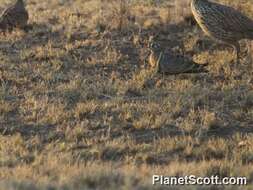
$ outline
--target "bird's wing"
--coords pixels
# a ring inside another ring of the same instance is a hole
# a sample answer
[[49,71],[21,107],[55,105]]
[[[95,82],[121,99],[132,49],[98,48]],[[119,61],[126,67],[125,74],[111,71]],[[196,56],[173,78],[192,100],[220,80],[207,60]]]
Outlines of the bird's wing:
[[211,7],[214,13],[214,17],[216,15],[219,19],[215,21],[217,22],[221,22],[223,29],[227,30],[228,31],[232,31],[240,33],[242,33],[242,31],[247,31],[251,29],[253,29],[253,20],[244,15],[240,12],[231,7],[225,6],[226,5],[221,5],[213,2]]
[[22,7],[12,6],[8,8],[4,11],[3,12],[1,16],[0,17],[0,22],[3,23],[7,24],[8,25],[16,25],[19,19],[20,20],[22,18],[27,17],[28,20],[28,15],[25,10],[26,9],[22,9]]
[[11,5],[13,6],[10,6],[4,9],[2,13],[1,12],[1,17],[3,17],[7,16],[11,13],[15,11],[16,7],[16,5]]
[[11,6],[11,7],[6,8],[2,13],[0,17],[2,21],[3,20],[6,21],[11,22],[13,15],[13,13],[17,12],[16,11],[16,7],[15,6]]
[[191,60],[184,58],[186,57],[181,56],[177,56],[169,54],[165,54],[164,58],[160,64],[160,71],[166,73],[171,74],[190,73],[207,72],[204,67],[207,65],[201,65],[196,63]]

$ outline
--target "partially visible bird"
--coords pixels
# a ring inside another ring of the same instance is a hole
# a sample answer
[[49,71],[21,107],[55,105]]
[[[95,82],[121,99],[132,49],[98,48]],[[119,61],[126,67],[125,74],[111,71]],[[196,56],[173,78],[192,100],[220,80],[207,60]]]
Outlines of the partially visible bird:
[[28,11],[26,9],[23,0],[17,0],[14,4],[8,7],[4,10],[0,16],[0,31],[4,32],[8,31],[12,31],[15,28],[26,29],[24,28],[28,25],[27,24],[29,17]]
[[206,0],[191,0],[191,9],[194,16],[197,22],[203,31],[209,36],[217,40],[227,44],[232,45],[236,53],[237,63],[239,63],[239,59],[240,47],[239,41],[243,39],[248,39],[253,40],[253,20],[249,18],[233,8],[213,2]]
[[102,33],[106,30],[106,25],[99,22],[98,22],[95,28],[97,34],[101,34]]
[[161,49],[159,44],[152,41],[153,42],[150,42],[148,46],[151,52],[149,56],[149,65],[153,68],[158,69],[156,70],[160,73],[171,74],[190,73],[194,73],[209,72],[204,68],[208,65],[206,64],[198,64],[191,60],[186,58],[186,57],[180,55],[176,55],[171,53],[164,53]]

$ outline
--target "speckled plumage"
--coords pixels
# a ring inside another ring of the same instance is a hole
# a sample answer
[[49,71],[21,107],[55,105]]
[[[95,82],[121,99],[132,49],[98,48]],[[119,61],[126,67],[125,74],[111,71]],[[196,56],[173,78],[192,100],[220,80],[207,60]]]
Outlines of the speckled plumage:
[[237,60],[239,55],[240,50],[239,41],[243,39],[253,39],[253,20],[252,20],[238,11],[231,7],[230,7],[206,0],[192,0],[191,5],[192,12],[197,22],[200,26],[203,31],[209,36],[215,39],[226,43],[232,45],[236,49],[237,55]]
[[168,74],[192,73],[208,72],[205,68],[206,64],[198,64],[191,60],[179,55],[175,55],[169,52],[165,53],[160,49],[159,44],[150,41],[149,48],[151,52],[149,58],[149,65],[153,68],[157,69],[158,72]]
[[16,3],[10,6],[3,11],[0,17],[0,30],[5,32],[6,30],[11,31],[14,29],[12,28],[24,28],[27,24],[29,17],[27,10],[25,8],[23,0],[17,0]]

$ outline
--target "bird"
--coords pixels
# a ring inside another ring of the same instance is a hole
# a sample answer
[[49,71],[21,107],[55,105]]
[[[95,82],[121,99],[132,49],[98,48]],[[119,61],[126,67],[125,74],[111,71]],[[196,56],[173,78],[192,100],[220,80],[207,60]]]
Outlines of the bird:
[[166,52],[166,53],[162,51],[160,46],[158,43],[151,41],[153,42],[149,42],[148,47],[150,49],[150,53],[148,61],[149,65],[153,68],[157,70],[157,72],[161,73],[175,75],[173,74],[188,73],[194,73],[209,72],[204,68],[209,64],[199,64],[179,54],[174,54],[171,52]]
[[240,46],[239,41],[245,39],[253,40],[253,20],[243,14],[237,10],[231,7],[213,2],[209,0],[191,0],[191,10],[195,19],[200,27],[204,32],[205,34],[214,39],[229,45],[233,47],[236,54],[236,58],[238,64],[239,62],[240,50]]
[[28,11],[26,9],[23,0],[17,0],[15,3],[5,9],[0,16],[0,31],[4,32],[5,33],[7,31],[11,31],[15,28],[26,29],[24,28],[28,25],[27,24],[29,17]]

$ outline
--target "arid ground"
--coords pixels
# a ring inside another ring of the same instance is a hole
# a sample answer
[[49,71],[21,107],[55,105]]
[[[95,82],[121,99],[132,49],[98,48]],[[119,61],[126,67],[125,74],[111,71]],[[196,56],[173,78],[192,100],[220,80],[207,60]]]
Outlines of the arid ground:
[[[30,13],[29,32],[16,30],[10,34],[0,35],[0,190],[35,190],[132,189],[231,189],[253,189],[253,76],[252,49],[247,50],[248,41],[242,41],[241,64],[237,65],[234,60],[233,48],[219,43],[205,36],[192,18],[188,0],[137,0],[127,1],[113,0],[26,0],[26,7]],[[173,75],[156,74],[146,65],[149,52],[147,44],[150,35],[155,35],[165,51],[170,50],[180,52],[200,63],[208,63],[209,73]],[[201,186],[173,187],[151,186],[153,174],[172,176],[194,175],[199,176],[246,176],[248,180],[248,187],[230,186],[205,187]],[[252,0],[221,0],[222,3],[232,6],[253,18],[253,9]],[[4,8],[11,0],[0,0],[0,6]]]

